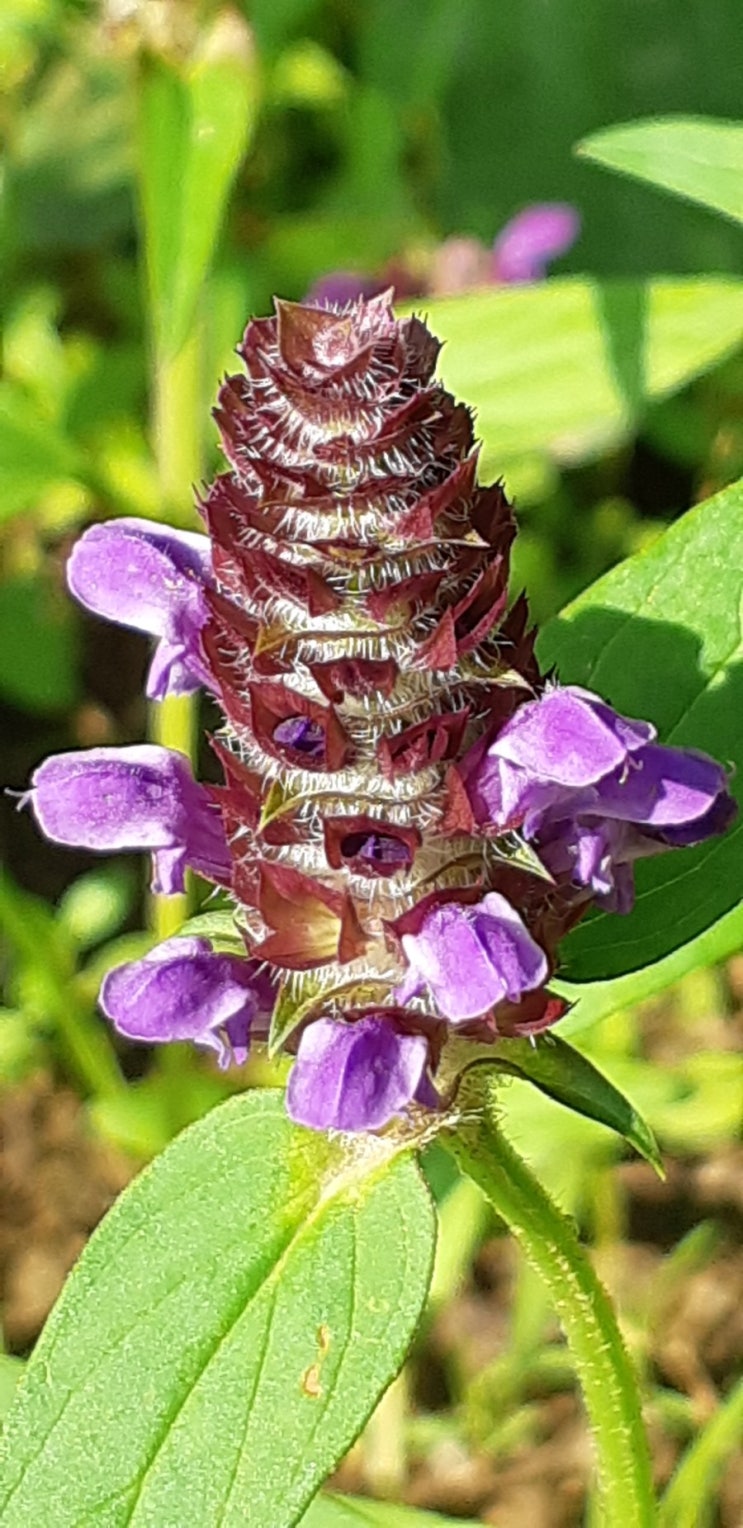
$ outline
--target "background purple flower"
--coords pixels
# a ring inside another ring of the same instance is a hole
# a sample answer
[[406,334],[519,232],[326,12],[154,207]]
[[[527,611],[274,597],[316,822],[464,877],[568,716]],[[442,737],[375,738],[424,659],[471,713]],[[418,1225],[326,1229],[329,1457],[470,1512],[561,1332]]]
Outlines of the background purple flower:
[[120,1033],[132,1040],[148,1042],[190,1041],[215,1050],[223,1067],[231,1062],[242,1063],[246,1058],[253,1025],[263,1032],[273,1004],[274,992],[268,979],[253,961],[213,951],[207,939],[175,936],[158,946],[141,959],[110,970],[102,985],[99,1000],[102,1010]]
[[453,901],[429,910],[417,934],[403,934],[401,942],[409,969],[395,995],[401,1005],[428,989],[442,1015],[453,1023],[465,1023],[486,1013],[505,999],[516,1003],[524,992],[540,987],[550,973],[546,955],[531,936],[519,915],[504,896],[491,891],[476,905],[462,906]]
[[456,235],[445,240],[434,250],[426,273],[402,257],[391,263],[379,275],[339,270],[322,275],[308,290],[305,301],[317,305],[342,307],[361,297],[372,297],[393,286],[398,301],[413,296],[451,294],[493,284],[521,284],[544,279],[551,261],[568,252],[580,233],[580,215],[574,207],[559,202],[529,205],[506,223],[490,249],[476,238]]
[[211,550],[208,536],[180,531],[135,518],[124,518],[90,527],[76,543],[67,564],[68,587],[79,602],[93,613],[158,638],[148,677],[147,695],[160,701],[168,694],[189,694],[201,686],[215,687],[202,651],[200,633],[208,615],[204,587],[211,582]]
[[295,1122],[312,1128],[356,1131],[381,1129],[419,1095],[430,1105],[433,1090],[426,1077],[428,1062],[428,1042],[424,1035],[401,1033],[390,1018],[370,1014],[351,1023],[319,1018],[304,1030],[287,1088],[287,1112]]
[[193,780],[188,760],[181,754],[156,745],[137,745],[123,748],[102,748],[56,755],[45,760],[34,772],[28,798],[37,822],[47,837],[58,843],[100,851],[151,850],[153,859],[152,890],[166,894],[182,892],[187,865],[216,882],[230,882],[231,863],[221,819],[205,788]]
[[558,203],[545,203],[528,206],[507,223],[493,244],[490,271],[491,280],[498,283],[519,284],[537,281],[545,277],[548,264],[568,251],[576,240],[580,230],[580,217],[576,209],[568,204]]

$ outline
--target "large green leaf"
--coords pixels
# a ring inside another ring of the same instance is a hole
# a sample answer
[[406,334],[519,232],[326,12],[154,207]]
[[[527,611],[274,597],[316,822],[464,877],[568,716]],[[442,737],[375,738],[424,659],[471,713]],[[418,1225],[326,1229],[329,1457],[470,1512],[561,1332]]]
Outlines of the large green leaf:
[[673,116],[641,120],[604,129],[583,140],[576,149],[580,156],[720,212],[737,221],[743,221],[743,124],[700,117]]
[[546,453],[558,463],[571,463],[596,453],[628,432],[647,401],[669,393],[714,364],[743,338],[743,282],[722,278],[640,282],[558,279],[523,288],[507,287],[426,303],[427,322],[446,343],[439,366],[446,386],[476,409],[476,431],[485,443],[484,473],[508,473],[511,465],[534,453]]
[[256,111],[256,79],[250,41],[238,16],[223,16],[201,40],[198,57],[183,67],[156,55],[143,62],[140,85],[139,152],[143,220],[151,307],[159,345],[165,354],[175,355],[184,343],[192,325],[198,297],[212,259],[230,188],[245,151]]
[[[541,633],[538,650],[542,664],[556,664],[560,679],[594,689],[627,715],[651,719],[666,743],[701,748],[738,770],[732,788],[739,796],[743,779],[743,635],[741,629],[743,582],[743,484],[737,484],[684,516],[646,550],[627,560],[587,590]],[[670,853],[636,865],[637,903],[628,917],[595,915],[584,921],[563,944],[567,980],[605,980],[659,961],[708,930],[733,909],[743,896],[743,817],[724,835],[696,848]],[[734,937],[732,924],[723,933]]]
[[331,1140],[291,1125],[280,1093],[269,1091],[235,1097],[188,1130],[126,1191],[88,1244],[45,1330],[6,1422],[1,1523],[7,1528],[65,1528],[94,1522],[100,1528],[219,1524],[226,1528],[291,1528],[351,1442],[404,1359],[425,1300],[435,1244],[432,1206],[412,1155],[374,1137]]

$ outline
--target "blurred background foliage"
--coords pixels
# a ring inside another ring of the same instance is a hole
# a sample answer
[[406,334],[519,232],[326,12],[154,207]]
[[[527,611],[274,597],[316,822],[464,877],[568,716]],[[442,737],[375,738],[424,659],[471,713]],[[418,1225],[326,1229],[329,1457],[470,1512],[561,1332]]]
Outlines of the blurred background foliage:
[[[611,123],[662,113],[740,116],[743,42],[738,0],[614,0],[612,6],[545,0],[248,0],[228,6],[186,0],[4,0],[0,14],[0,727],[0,781],[20,790],[43,755],[61,748],[133,741],[145,733],[145,640],[85,617],[66,596],[63,565],[74,535],[91,520],[125,513],[197,525],[191,488],[219,464],[209,408],[248,316],[269,311],[273,294],[299,299],[330,270],[393,279],[402,299],[423,288],[438,247],[454,235],[490,242],[516,210],[533,201],[570,201],[581,211],[582,234],[554,278],[540,286],[418,301],[448,343],[442,362],[446,382],[477,408],[486,469],[517,494],[521,521],[513,590],[525,585],[540,622],[683,512],[743,473],[743,229],[706,211],[614,177],[574,156],[575,143]],[[225,1078],[194,1056],[114,1052],[94,1007],[102,971],[145,950],[143,872],[53,848],[5,801],[0,896],[5,1005],[0,1026],[0,1087],[20,1084],[50,1065],[91,1102],[87,1124],[140,1162],[245,1076]],[[610,1018],[592,1031],[586,1048],[629,1092],[682,1166],[705,1152],[734,1152],[741,1131],[741,974],[699,972],[656,1008]],[[470,1366],[466,1341],[442,1338],[427,1380],[430,1415],[407,1419],[406,1457],[429,1460],[441,1441],[441,1394],[448,1396],[447,1447],[484,1449],[495,1459],[540,1434],[535,1397],[572,1384],[564,1350],[555,1348],[549,1313],[524,1274],[513,1299],[511,1340],[498,1359]],[[636,1208],[611,1170],[622,1150],[614,1139],[515,1083],[509,1091],[508,1128],[594,1238],[608,1267]],[[674,1275],[654,1267],[626,1305],[632,1340],[653,1381],[653,1417],[676,1447],[700,1434],[711,1406],[653,1347],[653,1312],[672,1310],[677,1280],[707,1268],[724,1236],[712,1202],[709,1235],[677,1249]],[[473,1186],[438,1177],[431,1163],[443,1224],[431,1319],[446,1305],[489,1227]],[[385,1487],[373,1432],[364,1481]],[[35,1328],[26,1321],[11,1338],[22,1351]]]

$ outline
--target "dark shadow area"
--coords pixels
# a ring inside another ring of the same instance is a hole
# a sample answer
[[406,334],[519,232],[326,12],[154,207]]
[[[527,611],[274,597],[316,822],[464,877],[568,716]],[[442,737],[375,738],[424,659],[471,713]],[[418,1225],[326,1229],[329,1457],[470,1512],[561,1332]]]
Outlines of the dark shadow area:
[[645,359],[647,336],[648,303],[647,286],[640,283],[619,281],[601,284],[596,290],[596,302],[599,322],[606,344],[607,357],[616,383],[630,417],[635,418],[641,413],[646,397],[646,372]]

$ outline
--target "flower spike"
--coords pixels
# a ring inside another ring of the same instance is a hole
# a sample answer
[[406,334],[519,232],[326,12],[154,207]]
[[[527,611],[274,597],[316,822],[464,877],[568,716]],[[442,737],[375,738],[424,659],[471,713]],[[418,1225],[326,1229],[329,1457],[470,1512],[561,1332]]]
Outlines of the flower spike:
[[[335,308],[277,302],[275,316],[250,322],[240,348],[244,371],[225,380],[216,413],[227,463],[201,504],[210,542],[125,521],[87,532],[71,561],[70,584],[89,607],[150,632],[160,639],[149,687],[155,695],[209,683],[222,704],[226,724],[212,743],[225,783],[208,789],[193,781],[185,759],[160,748],[101,749],[49,760],[35,773],[31,798],[40,827],[59,842],[152,851],[157,889],[179,890],[188,864],[230,890],[247,955],[221,955],[200,938],[178,938],[106,977],[101,1006],[122,1035],[139,1040],[191,1039],[229,1062],[270,1026],[270,1045],[296,1054],[286,1099],[291,1118],[314,1129],[383,1130],[401,1113],[440,1107],[434,1080],[444,1052],[505,1037],[534,1036],[559,1020],[565,1005],[548,990],[560,939],[594,901],[622,909],[632,905],[634,860],[723,831],[733,810],[724,770],[704,755],[658,745],[652,725],[623,718],[589,691],[544,685],[523,596],[507,611],[509,557],[516,526],[503,487],[479,487],[471,417],[434,377],[440,345],[418,318],[397,319],[385,292]],[[525,279],[572,231],[554,209],[540,209],[541,224],[510,229],[510,279]],[[117,593],[123,564],[131,570],[126,592]]]

